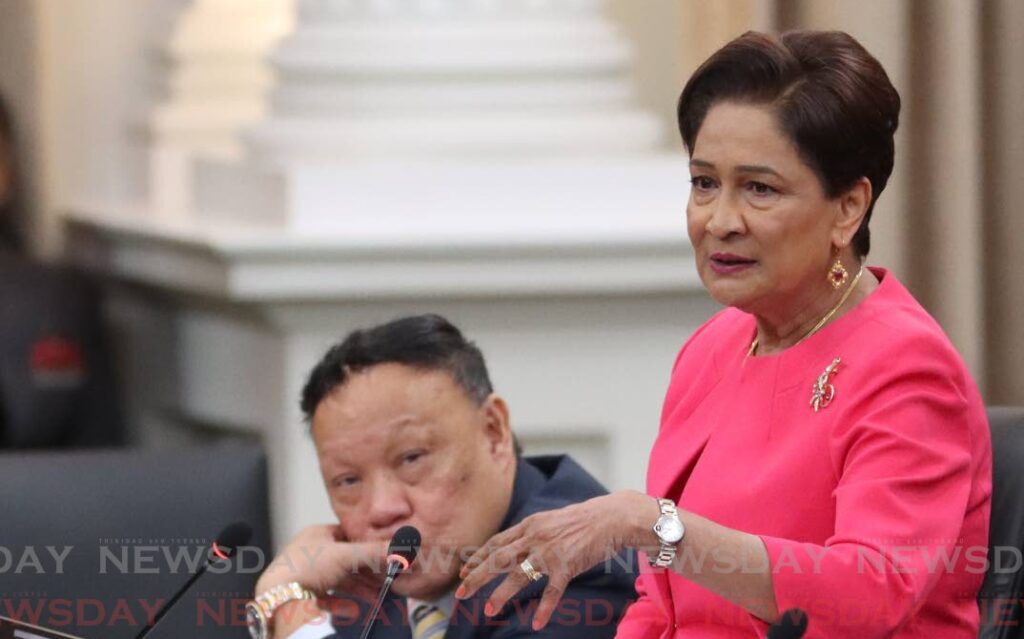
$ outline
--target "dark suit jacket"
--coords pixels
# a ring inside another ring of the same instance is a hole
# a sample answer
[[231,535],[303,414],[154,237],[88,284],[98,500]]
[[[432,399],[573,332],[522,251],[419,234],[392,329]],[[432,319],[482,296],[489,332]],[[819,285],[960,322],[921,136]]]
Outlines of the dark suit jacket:
[[35,263],[19,255],[0,248],[0,448],[24,448],[115,445],[123,441],[122,423],[110,359],[100,314],[98,292],[86,278],[70,271]]
[[[635,597],[634,582],[637,575],[637,556],[630,550],[580,575],[571,582],[547,627],[538,633],[531,630],[532,614],[547,583],[546,578],[522,590],[499,615],[489,619],[482,613],[485,602],[500,580],[496,580],[465,601],[457,601],[444,639],[511,639],[522,637],[600,639],[614,637],[618,620]],[[537,512],[558,508],[607,493],[599,483],[568,456],[541,456],[519,459],[511,502],[502,530]],[[371,635],[371,639],[411,639],[405,599],[393,597],[386,601]],[[361,618],[346,625],[335,621],[336,639],[357,639],[365,622],[368,606],[363,605]]]

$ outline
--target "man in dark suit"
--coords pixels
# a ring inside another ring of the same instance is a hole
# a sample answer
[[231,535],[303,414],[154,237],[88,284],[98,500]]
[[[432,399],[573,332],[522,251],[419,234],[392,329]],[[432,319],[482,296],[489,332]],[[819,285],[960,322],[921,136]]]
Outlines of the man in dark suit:
[[38,264],[0,248],[0,448],[40,448],[115,446],[124,443],[123,424],[96,291],[85,278],[70,271]]
[[494,534],[536,513],[604,494],[602,486],[567,456],[522,457],[511,433],[507,404],[493,391],[481,352],[444,318],[428,315],[405,318],[352,334],[329,350],[312,372],[303,392],[302,407],[309,420],[323,478],[338,524],[307,527],[274,560],[258,581],[256,599],[248,608],[253,637],[308,639],[359,637],[381,581],[380,569],[389,538],[402,526],[413,525],[422,533],[423,545],[411,569],[398,577],[371,636],[388,639],[511,639],[522,636],[598,638],[614,636],[616,623],[634,595],[635,555],[612,556],[569,583],[551,621],[538,633],[532,629],[532,615],[547,582],[543,566],[529,565],[525,548],[506,556],[535,580],[502,610],[487,610],[486,601],[496,582],[465,601],[453,599],[460,567],[476,548]]
[[108,446],[122,444],[124,435],[112,367],[101,319],[98,292],[84,277],[66,269],[40,264],[23,255],[19,214],[21,209],[14,150],[14,129],[7,109],[0,95],[0,448]]

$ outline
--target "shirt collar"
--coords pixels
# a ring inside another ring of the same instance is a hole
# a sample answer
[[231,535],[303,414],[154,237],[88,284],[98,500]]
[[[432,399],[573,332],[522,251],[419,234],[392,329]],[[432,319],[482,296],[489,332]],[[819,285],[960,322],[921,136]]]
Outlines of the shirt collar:
[[450,590],[436,599],[428,600],[421,600],[409,597],[407,600],[407,614],[410,627],[413,627],[413,614],[417,609],[423,605],[435,606],[444,614],[446,618],[450,618],[452,614],[454,606],[454,590]]

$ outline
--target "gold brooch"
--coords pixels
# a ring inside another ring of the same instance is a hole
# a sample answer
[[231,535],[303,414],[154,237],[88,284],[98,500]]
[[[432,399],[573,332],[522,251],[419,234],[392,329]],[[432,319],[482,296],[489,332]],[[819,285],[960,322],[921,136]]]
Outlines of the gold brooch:
[[835,393],[835,388],[830,382],[831,376],[837,372],[837,368],[840,363],[840,358],[835,358],[826,368],[822,374],[817,378],[810,403],[815,412],[828,406],[834,397]]

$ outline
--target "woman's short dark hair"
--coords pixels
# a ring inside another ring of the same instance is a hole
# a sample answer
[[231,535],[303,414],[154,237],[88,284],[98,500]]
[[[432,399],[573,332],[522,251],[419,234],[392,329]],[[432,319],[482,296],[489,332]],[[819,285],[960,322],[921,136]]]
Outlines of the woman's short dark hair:
[[330,349],[313,369],[303,389],[300,405],[306,421],[310,422],[318,406],[329,393],[346,382],[349,375],[379,364],[397,363],[424,370],[442,370],[447,372],[475,403],[482,404],[493,391],[482,353],[473,342],[466,340],[460,330],[444,318],[434,313],[400,318],[371,328],[355,330]]
[[769,105],[775,110],[781,128],[795,144],[803,160],[817,174],[827,197],[836,198],[865,176],[872,184],[872,200],[853,241],[854,251],[863,258],[871,248],[868,225],[874,205],[886,185],[894,164],[894,134],[898,125],[900,98],[880,63],[846,32],[790,31],[777,38],[758,32],[746,32],[717,51],[697,69],[682,91],[677,108],[678,121],[684,145],[692,154],[697,134],[711,106],[724,101]]

